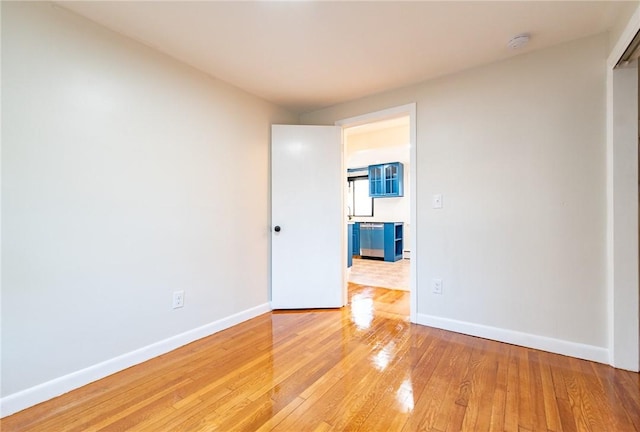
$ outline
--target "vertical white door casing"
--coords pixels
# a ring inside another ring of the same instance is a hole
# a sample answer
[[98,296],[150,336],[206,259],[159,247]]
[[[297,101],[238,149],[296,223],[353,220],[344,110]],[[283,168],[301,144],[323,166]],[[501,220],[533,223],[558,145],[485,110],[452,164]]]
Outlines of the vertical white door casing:
[[[272,125],[271,150],[271,181],[272,291],[272,309],[334,308],[343,306],[344,275],[346,271],[346,257],[344,247],[344,229],[345,225],[343,202],[343,157],[340,126],[329,126]],[[281,230],[276,233],[276,225]]]
[[616,65],[640,28],[640,7],[637,7],[611,51],[607,61],[607,240],[609,353],[609,364],[615,367],[635,371],[640,370],[640,316],[638,284],[639,279],[638,256],[638,232],[639,228],[638,215],[638,122],[638,64],[632,65],[632,69],[615,69]]

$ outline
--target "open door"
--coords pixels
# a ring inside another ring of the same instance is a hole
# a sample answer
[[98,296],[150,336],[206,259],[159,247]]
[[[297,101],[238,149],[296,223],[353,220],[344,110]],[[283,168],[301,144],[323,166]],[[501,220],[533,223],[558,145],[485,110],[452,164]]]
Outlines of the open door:
[[343,287],[346,262],[345,258],[346,250],[342,234],[346,225],[344,218],[343,156],[341,141],[341,128],[337,126],[308,126],[272,125],[271,157],[272,251],[272,309],[285,309],[336,308],[343,306]]

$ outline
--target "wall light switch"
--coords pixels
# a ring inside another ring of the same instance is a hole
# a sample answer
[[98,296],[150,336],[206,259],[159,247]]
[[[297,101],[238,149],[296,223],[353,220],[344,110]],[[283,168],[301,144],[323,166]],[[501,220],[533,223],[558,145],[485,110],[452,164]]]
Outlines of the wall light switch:
[[432,200],[432,208],[437,209],[439,209],[443,207],[443,199],[442,194],[434,194]]

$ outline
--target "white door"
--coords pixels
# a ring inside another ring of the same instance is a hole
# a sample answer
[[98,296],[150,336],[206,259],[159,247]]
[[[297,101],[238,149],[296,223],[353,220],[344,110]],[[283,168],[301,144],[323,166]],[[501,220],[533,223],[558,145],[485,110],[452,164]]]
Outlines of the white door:
[[346,262],[342,255],[346,252],[343,239],[344,211],[342,176],[341,128],[336,126],[306,126],[272,125],[271,159],[272,213],[271,217],[272,253],[272,308],[280,309],[334,308],[343,306],[343,287]]

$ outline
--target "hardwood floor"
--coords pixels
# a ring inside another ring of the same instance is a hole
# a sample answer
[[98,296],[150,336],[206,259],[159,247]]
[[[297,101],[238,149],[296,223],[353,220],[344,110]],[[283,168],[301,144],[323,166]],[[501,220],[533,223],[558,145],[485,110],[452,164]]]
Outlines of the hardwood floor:
[[407,322],[409,293],[351,284],[349,307],[338,310],[275,312],[264,315],[1,420],[1,431],[264,431],[327,431],[331,430],[404,431],[640,431],[640,375],[594,363],[416,325]]

